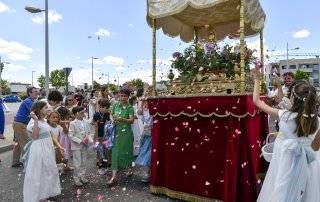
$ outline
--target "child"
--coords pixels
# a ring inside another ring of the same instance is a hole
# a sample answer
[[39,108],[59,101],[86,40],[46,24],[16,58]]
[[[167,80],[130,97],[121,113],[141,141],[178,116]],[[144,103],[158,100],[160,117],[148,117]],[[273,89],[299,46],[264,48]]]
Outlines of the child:
[[129,103],[133,106],[134,110],[134,121],[132,125],[132,129],[134,136],[134,141],[133,145],[134,151],[134,156],[137,156],[139,152],[140,143],[141,135],[142,132],[140,126],[140,119],[139,121],[137,112],[138,108],[138,101],[136,96],[132,96],[129,100]]
[[65,107],[61,107],[56,111],[58,112],[60,116],[60,120],[59,124],[62,128],[62,131],[59,137],[59,141],[60,145],[64,148],[64,153],[65,166],[64,171],[68,172],[73,170],[73,167],[70,167],[68,163],[70,158],[70,154],[71,144],[70,139],[68,135],[69,131],[70,117],[70,111]]
[[[320,166],[320,162],[314,150],[318,150],[320,137],[319,126],[319,120],[317,116],[317,111],[316,107],[317,101],[317,97],[315,88],[305,81],[296,83],[292,88],[290,99],[293,107],[289,110],[282,110],[270,107],[260,100],[259,93],[260,75],[259,64],[256,64],[256,68],[253,70],[254,80],[254,84],[253,101],[258,108],[272,116],[279,118],[279,134],[275,141],[274,145],[272,158],[260,193],[257,201],[262,202],[281,201],[285,202],[306,201],[318,201],[320,196],[320,176],[319,172]],[[313,134],[316,134],[315,139]]]
[[[111,120],[110,119],[109,109],[110,107],[110,103],[107,99],[103,98],[98,101],[99,108],[99,112],[96,112],[93,117],[93,122],[95,129],[94,142],[99,142],[97,149],[97,165],[99,168],[107,167],[107,164],[110,164],[111,160],[111,155],[110,151],[107,151],[106,148],[100,146],[103,146],[102,143],[106,134],[105,127],[106,122]],[[100,150],[98,149],[101,148]]]
[[59,164],[64,163],[63,152],[64,152],[64,148],[60,145],[59,140],[58,141],[60,135],[62,135],[62,127],[59,125],[58,124],[60,120],[60,117],[57,111],[51,111],[48,116],[47,119],[47,121],[50,127],[50,132],[52,136],[53,141],[55,148],[56,159],[56,163]]
[[141,168],[142,173],[141,177],[142,181],[147,182],[149,181],[149,174],[151,158],[151,134],[152,122],[152,118],[149,113],[148,104],[146,100],[143,100],[142,105],[142,109],[139,109],[138,112],[142,116],[143,128],[142,137],[141,135],[140,150],[138,156],[135,162],[136,166]]
[[27,127],[28,134],[32,140],[25,146],[26,152],[22,159],[25,163],[25,174],[23,192],[24,202],[37,202],[60,194],[61,192],[59,176],[58,169],[56,163],[53,142],[50,133],[50,128],[45,119],[48,109],[47,103],[42,101],[38,101],[33,104],[30,115],[32,119],[30,121]]
[[90,137],[90,128],[86,121],[84,120],[85,116],[85,110],[83,107],[77,106],[72,109],[72,113],[73,113],[75,118],[74,120],[70,122],[69,131],[69,135],[71,139],[71,149],[73,153],[73,161],[75,169],[74,170],[74,174],[73,176],[75,185],[78,186],[82,186],[84,182],[84,184],[88,183],[88,181],[85,177],[86,167],[85,169],[86,158],[87,160],[88,146]]

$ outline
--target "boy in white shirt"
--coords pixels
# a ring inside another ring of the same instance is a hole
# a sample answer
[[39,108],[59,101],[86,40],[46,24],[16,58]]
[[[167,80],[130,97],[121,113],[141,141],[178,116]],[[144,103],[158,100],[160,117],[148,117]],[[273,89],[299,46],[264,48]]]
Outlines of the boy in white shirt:
[[84,182],[84,184],[88,183],[88,181],[85,177],[86,167],[85,169],[85,164],[87,159],[88,147],[90,136],[90,127],[88,123],[84,120],[85,116],[85,109],[82,107],[77,106],[72,109],[72,113],[73,113],[75,118],[74,120],[70,122],[69,131],[69,135],[71,139],[71,149],[73,153],[73,161],[75,169],[74,170],[74,174],[73,176],[75,185],[78,186],[82,186]]

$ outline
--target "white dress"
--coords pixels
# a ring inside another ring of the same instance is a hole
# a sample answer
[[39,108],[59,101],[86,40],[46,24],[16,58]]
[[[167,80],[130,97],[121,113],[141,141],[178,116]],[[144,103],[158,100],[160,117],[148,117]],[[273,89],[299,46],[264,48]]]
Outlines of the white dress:
[[319,152],[314,152],[310,146],[315,134],[310,135],[307,137],[297,137],[296,133],[294,132],[296,128],[295,117],[298,115],[285,110],[279,110],[279,114],[280,120],[279,124],[280,128],[278,137],[276,138],[272,157],[267,174],[257,201],[260,202],[295,202],[299,201],[308,202],[319,201],[320,197],[320,163]]
[[[140,142],[142,133],[142,129],[141,127],[142,123],[140,123],[141,121],[139,118],[138,119],[134,119],[134,121],[132,125],[131,123],[133,133],[134,135],[134,139],[133,146],[134,150],[133,152],[135,156],[139,154]],[[134,115],[138,117],[137,112],[137,104],[133,106],[134,110]]]
[[[40,135],[39,139],[31,140],[26,146],[26,154],[23,158],[23,160],[26,160],[25,167],[25,174],[23,192],[24,202],[37,202],[44,199],[58,195],[61,193],[60,181],[59,177],[58,170],[56,163],[55,154],[53,143],[50,134],[50,126],[44,121],[39,121]],[[27,127],[28,134],[31,137],[34,122],[32,118]]]

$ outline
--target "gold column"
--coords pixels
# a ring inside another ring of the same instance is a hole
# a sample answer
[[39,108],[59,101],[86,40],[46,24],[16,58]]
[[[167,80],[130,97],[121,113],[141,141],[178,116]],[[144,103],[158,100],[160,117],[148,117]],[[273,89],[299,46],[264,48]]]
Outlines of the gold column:
[[266,94],[265,89],[265,79],[266,81],[265,75],[266,77],[264,70],[265,70],[264,67],[264,44],[263,33],[263,29],[261,29],[260,32],[260,60],[262,67],[261,66],[262,70],[262,80],[260,82],[260,93],[264,94],[265,92]]
[[245,92],[245,55],[245,44],[244,23],[244,0],[240,0],[240,60],[240,74],[241,72],[240,79],[240,92],[243,93]]
[[[263,33],[263,29],[261,29],[260,34],[260,59],[262,67],[264,67],[264,44]],[[263,70],[264,72],[264,69]]]
[[152,19],[152,77],[153,93],[152,91],[153,96],[155,96],[157,95],[156,86],[156,19]]
[[198,27],[194,27],[195,39],[194,40],[195,44],[197,44],[199,39],[198,37],[199,33]]

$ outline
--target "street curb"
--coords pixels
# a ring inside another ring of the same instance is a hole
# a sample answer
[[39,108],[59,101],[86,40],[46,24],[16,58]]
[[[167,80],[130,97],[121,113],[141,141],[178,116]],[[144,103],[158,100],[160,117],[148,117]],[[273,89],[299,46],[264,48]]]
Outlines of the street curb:
[[12,144],[8,144],[8,145],[1,146],[0,149],[0,153],[3,153],[9,151],[13,149],[13,145]]

